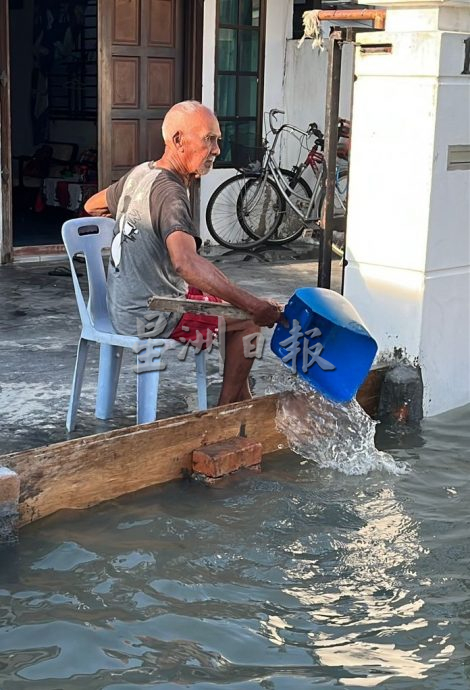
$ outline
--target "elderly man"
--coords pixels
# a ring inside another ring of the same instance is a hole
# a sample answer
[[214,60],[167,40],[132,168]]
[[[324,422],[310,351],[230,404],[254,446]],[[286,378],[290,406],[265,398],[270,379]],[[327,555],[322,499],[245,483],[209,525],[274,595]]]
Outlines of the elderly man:
[[[147,300],[150,296],[177,297],[210,294],[246,311],[252,316],[251,320],[226,319],[224,376],[219,405],[251,398],[248,377],[254,359],[244,357],[243,337],[256,334],[261,326],[272,327],[281,315],[279,306],[268,300],[258,298],[234,284],[209,261],[197,254],[201,241],[191,217],[188,195],[191,180],[209,173],[219,152],[220,126],[213,112],[198,102],[187,101],[175,105],[168,112],[161,127],[166,149],[161,159],[138,165],[115,183],[90,198],[84,208],[91,215],[111,216],[117,220],[108,275],[108,303],[111,320],[117,332],[130,335],[141,334],[139,326],[148,314]],[[192,340],[198,330],[204,337],[207,330],[217,331],[217,318],[185,315],[180,320],[177,314],[166,314],[157,336],[178,339],[183,335]]]

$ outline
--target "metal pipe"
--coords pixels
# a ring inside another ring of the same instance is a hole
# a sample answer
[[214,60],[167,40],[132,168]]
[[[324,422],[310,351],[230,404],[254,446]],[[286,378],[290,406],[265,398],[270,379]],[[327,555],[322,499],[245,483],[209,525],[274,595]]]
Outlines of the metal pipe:
[[374,22],[374,29],[383,30],[385,25],[386,10],[374,10],[365,9],[361,10],[319,10],[318,15],[319,21],[347,20],[351,21],[364,20],[370,20]]
[[318,275],[318,287],[330,288],[331,278],[332,243],[334,219],[334,205],[336,174],[336,162],[337,154],[340,87],[342,49],[342,37],[340,32],[333,32],[329,38],[325,130],[326,193],[320,221],[321,230]]

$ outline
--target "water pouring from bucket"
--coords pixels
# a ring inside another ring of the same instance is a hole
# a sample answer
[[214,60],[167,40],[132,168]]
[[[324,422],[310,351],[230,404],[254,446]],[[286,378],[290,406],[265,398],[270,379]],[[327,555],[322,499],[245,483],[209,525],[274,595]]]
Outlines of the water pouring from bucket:
[[286,436],[289,447],[305,459],[310,459],[322,467],[337,470],[347,474],[363,474],[376,470],[399,474],[408,471],[405,465],[399,466],[389,454],[376,449],[374,439],[376,422],[371,419],[354,398],[367,375],[377,352],[377,344],[367,330],[357,311],[345,297],[328,289],[304,287],[297,290],[284,309],[284,323],[276,325],[270,347],[291,373],[297,375],[301,380],[290,377],[290,383],[282,374],[273,383],[273,392],[282,391],[276,418],[276,426]]
[[305,287],[297,289],[284,309],[285,322],[276,325],[271,342],[271,349],[291,371],[327,398],[338,403],[346,403],[352,400],[369,371],[377,351],[377,344],[366,328],[356,309],[345,297],[333,291],[324,288]]

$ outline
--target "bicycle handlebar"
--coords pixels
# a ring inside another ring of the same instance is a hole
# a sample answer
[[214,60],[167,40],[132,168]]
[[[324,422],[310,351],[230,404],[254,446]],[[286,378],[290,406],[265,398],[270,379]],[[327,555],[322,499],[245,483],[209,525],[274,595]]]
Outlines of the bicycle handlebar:
[[307,132],[309,136],[313,135],[322,140],[324,139],[324,135],[323,134],[319,128],[316,122],[313,122],[309,124]]
[[[343,118],[339,118],[338,123],[338,137],[349,138],[350,136],[350,121]],[[309,124],[307,132],[309,136],[314,135],[320,140],[324,140],[324,135],[318,127],[317,123],[313,122]]]
[[274,123],[278,114],[280,114],[284,115],[285,111],[278,109],[271,109],[269,112],[269,122],[271,131],[275,134],[280,129],[276,127]]

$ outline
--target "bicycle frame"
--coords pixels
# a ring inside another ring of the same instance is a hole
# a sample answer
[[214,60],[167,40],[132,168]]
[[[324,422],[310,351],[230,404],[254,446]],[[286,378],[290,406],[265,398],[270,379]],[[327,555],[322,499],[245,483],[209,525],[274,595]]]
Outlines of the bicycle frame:
[[[312,213],[322,186],[322,181],[325,171],[325,162],[323,153],[319,148],[319,140],[317,140],[308,153],[305,160],[296,170],[296,178],[300,178],[307,167],[311,168],[315,176],[315,183],[307,209],[304,214],[295,204],[291,197],[296,197],[304,201],[305,199],[289,186],[274,158],[277,142],[282,132],[287,131],[295,132],[307,138],[309,133],[292,125],[284,124],[276,131],[271,147],[267,149],[267,154],[264,166],[260,172],[262,181],[259,194],[263,191],[268,174],[273,178],[281,195],[301,220],[307,223],[318,220],[318,215]],[[335,197],[344,211],[345,206],[336,188]],[[257,204],[257,194],[252,199],[253,204]]]

